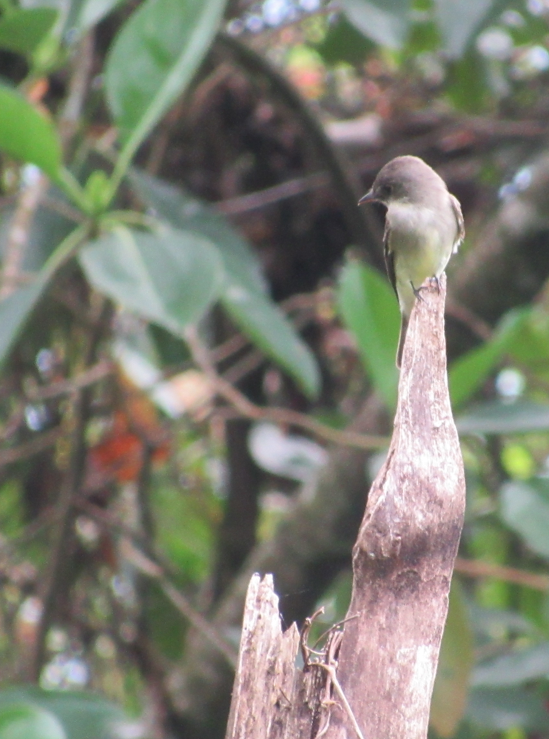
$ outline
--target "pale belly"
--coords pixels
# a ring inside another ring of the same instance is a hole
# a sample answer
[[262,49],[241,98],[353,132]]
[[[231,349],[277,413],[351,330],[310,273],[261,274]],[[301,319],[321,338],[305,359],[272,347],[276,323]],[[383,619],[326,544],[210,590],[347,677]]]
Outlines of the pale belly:
[[[427,223],[423,220],[417,223],[417,219],[409,218],[409,212],[405,214],[397,214],[408,216],[403,220],[398,218],[391,218],[390,226],[389,245],[395,256],[396,287],[402,312],[409,316],[415,301],[414,289],[419,288],[428,277],[440,277],[446,266],[451,256],[455,240],[455,230],[444,228],[444,223],[434,225]],[[442,238],[449,232],[450,238]]]

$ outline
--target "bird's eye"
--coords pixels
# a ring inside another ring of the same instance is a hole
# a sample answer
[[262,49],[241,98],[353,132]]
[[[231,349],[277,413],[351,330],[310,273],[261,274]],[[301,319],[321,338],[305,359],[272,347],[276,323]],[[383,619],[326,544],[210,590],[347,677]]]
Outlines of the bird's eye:
[[380,195],[385,199],[390,197],[392,193],[392,185],[388,184],[386,184],[381,187],[380,191]]

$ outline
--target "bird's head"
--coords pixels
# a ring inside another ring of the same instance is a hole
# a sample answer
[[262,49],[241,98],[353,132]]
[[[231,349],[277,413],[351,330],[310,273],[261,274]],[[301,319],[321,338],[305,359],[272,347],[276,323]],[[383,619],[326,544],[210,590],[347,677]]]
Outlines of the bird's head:
[[431,201],[433,192],[445,188],[445,184],[429,165],[417,157],[413,156],[401,156],[390,161],[380,170],[371,188],[359,201],[359,205],[371,202],[380,202],[388,207],[393,202],[404,202],[419,205],[428,205]]

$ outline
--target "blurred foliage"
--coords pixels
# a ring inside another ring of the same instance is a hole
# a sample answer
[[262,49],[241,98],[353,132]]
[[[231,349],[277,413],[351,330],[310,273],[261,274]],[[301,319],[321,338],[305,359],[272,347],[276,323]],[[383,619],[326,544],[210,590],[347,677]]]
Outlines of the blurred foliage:
[[[372,392],[393,412],[398,378],[394,363],[399,313],[387,280],[380,273],[379,214],[356,211],[355,180],[367,188],[381,165],[397,153],[418,153],[439,169],[463,203],[468,234],[449,271],[449,382],[466,465],[468,509],[432,708],[433,737],[522,739],[549,733],[549,463],[549,339],[547,226],[535,213],[547,211],[548,201],[532,203],[532,182],[545,152],[549,70],[549,6],[542,0],[402,0],[343,0],[337,10],[320,0],[141,0],[48,0],[26,3],[4,0],[0,17],[0,149],[1,155],[0,396],[0,738],[175,737],[184,711],[167,686],[223,594],[228,594],[247,557],[289,517],[300,480],[310,486],[326,455],[328,433],[346,426]],[[451,293],[465,260],[480,258],[498,229],[521,244],[500,270],[509,276],[501,297],[483,289],[473,311]],[[345,615],[350,589],[349,569],[339,567],[328,590],[318,596],[332,622]],[[531,208],[530,229],[520,233],[517,219],[497,220],[513,204]],[[538,284],[525,280],[520,260],[535,252]],[[234,630],[219,635],[229,653],[239,639]]]

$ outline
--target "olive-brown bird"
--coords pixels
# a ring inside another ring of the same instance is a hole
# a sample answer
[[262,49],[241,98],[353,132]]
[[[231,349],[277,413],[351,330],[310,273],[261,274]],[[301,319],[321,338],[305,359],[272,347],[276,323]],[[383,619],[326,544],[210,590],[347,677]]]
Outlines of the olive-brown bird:
[[380,170],[369,192],[360,199],[359,205],[375,201],[383,203],[387,207],[384,238],[384,253],[387,272],[398,299],[401,313],[401,325],[396,364],[400,368],[404,343],[410,314],[421,285],[428,278],[440,278],[451,257],[457,250],[464,237],[464,222],[459,201],[450,193],[441,177],[420,158],[408,155],[398,157],[390,161]]

